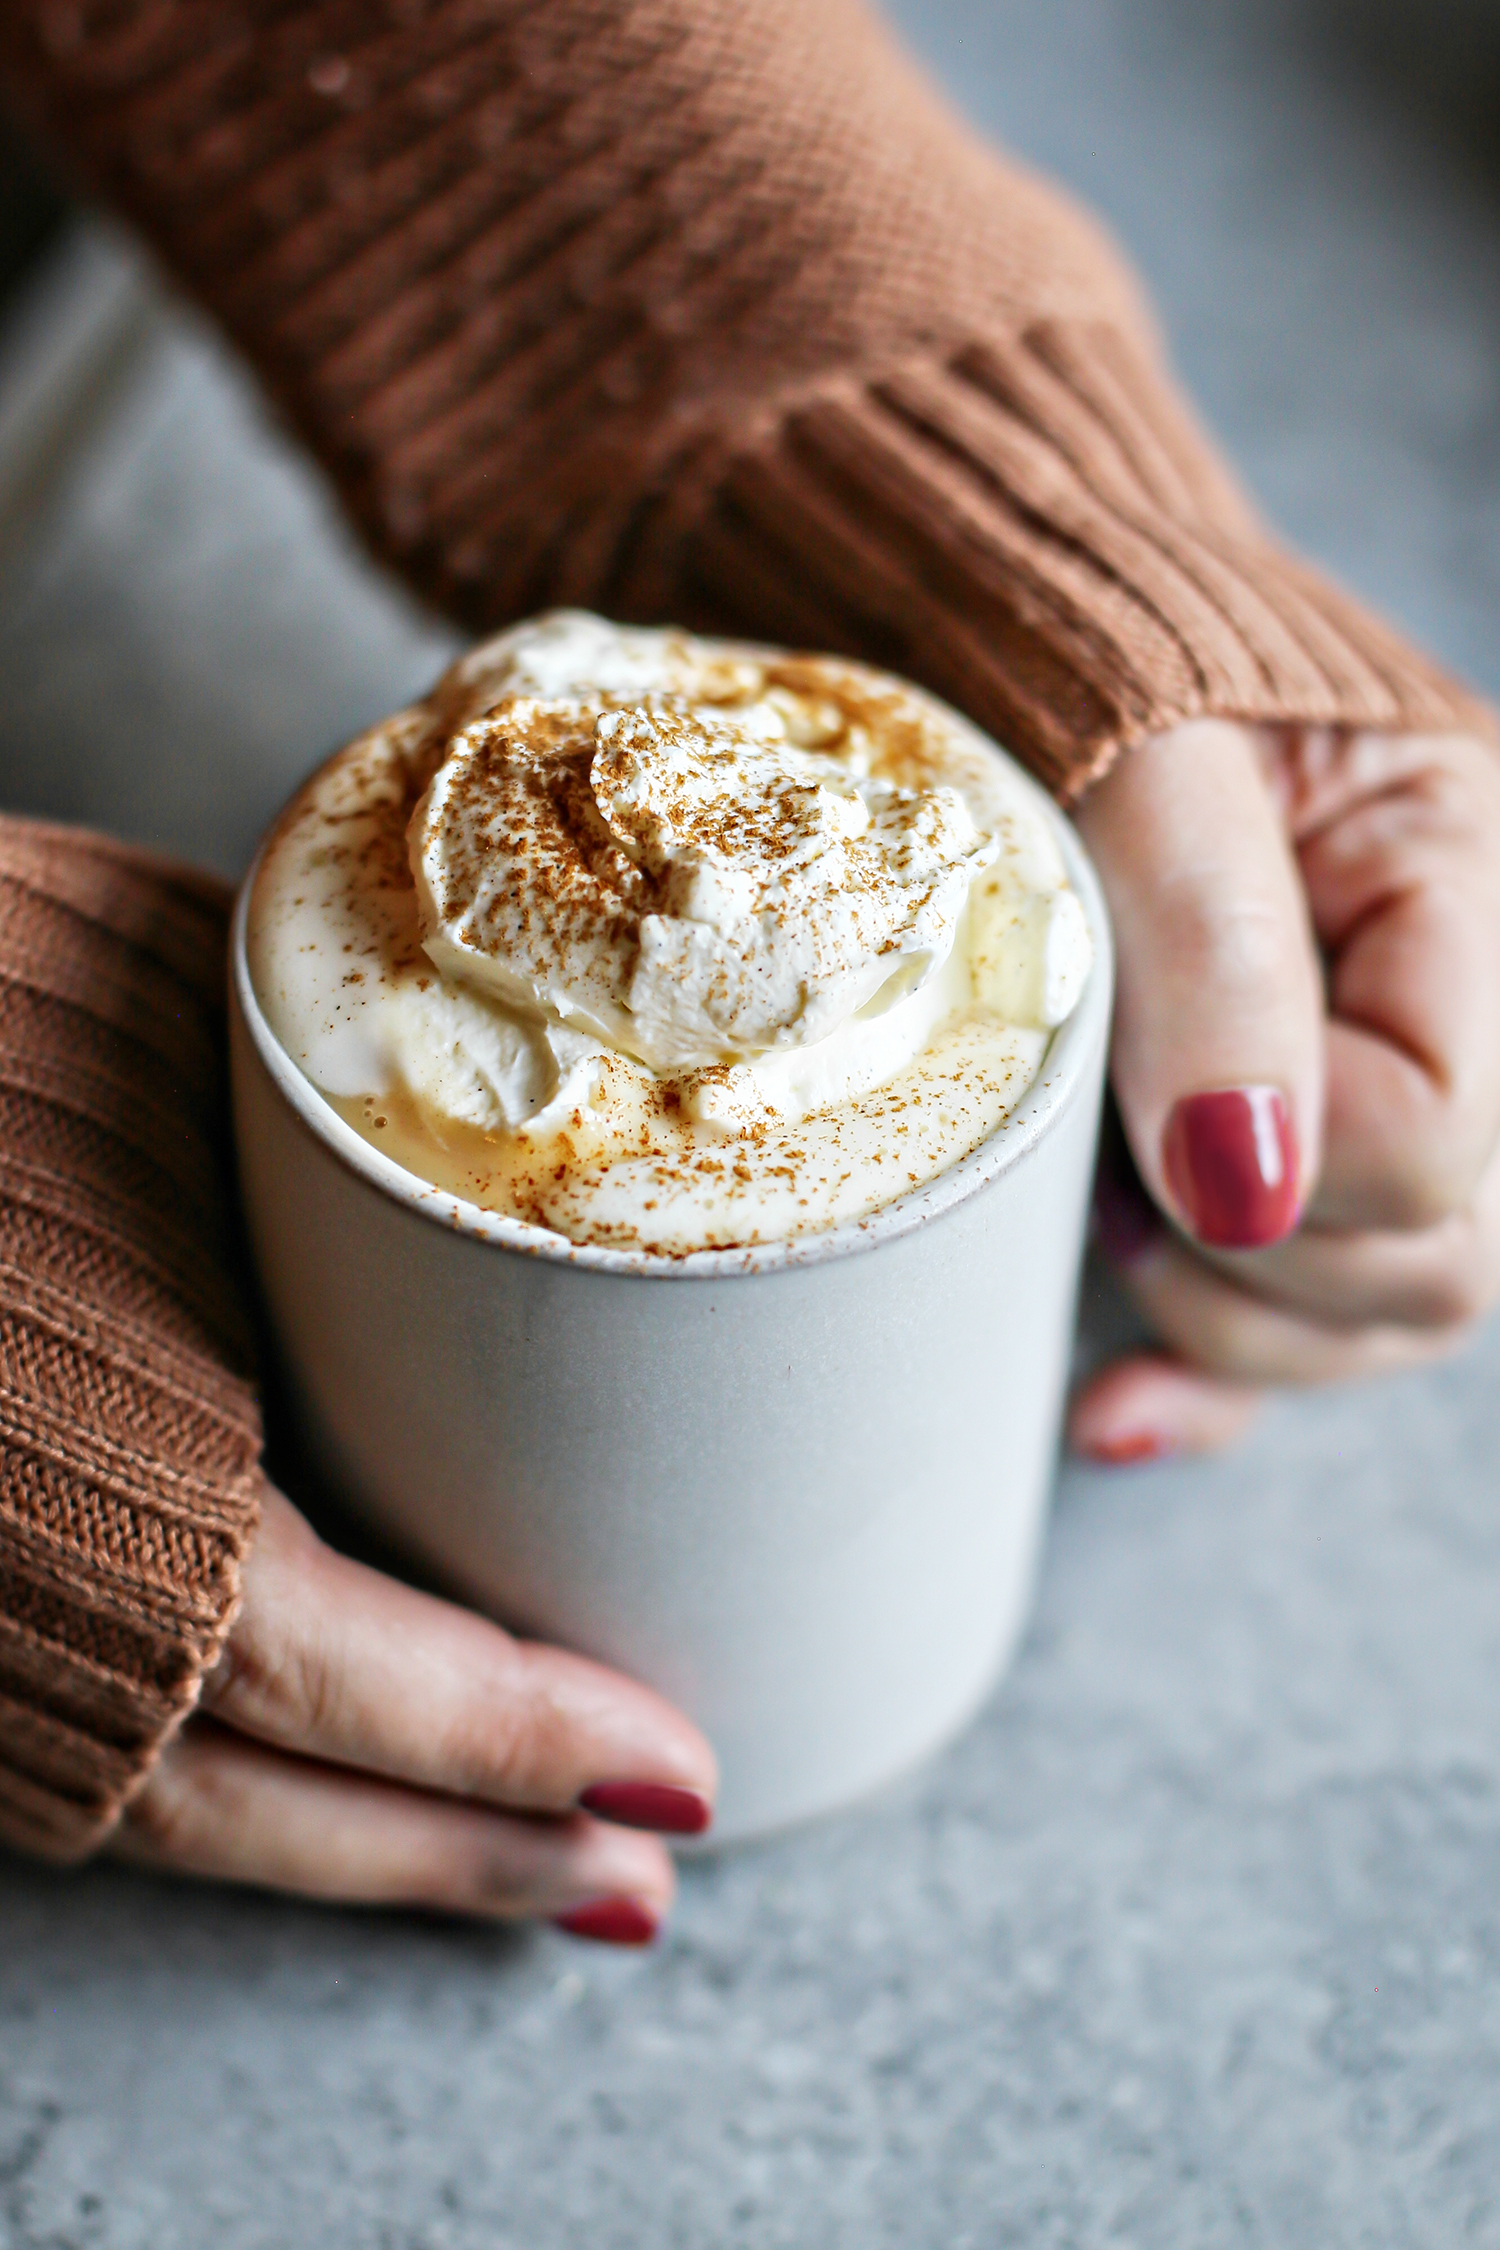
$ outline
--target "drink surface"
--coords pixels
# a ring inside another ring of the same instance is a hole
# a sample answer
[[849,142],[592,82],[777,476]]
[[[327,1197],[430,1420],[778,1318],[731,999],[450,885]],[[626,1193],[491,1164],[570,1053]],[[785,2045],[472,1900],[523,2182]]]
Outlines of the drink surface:
[[928,1181],[998,1130],[1041,1070],[1053,1029],[1072,1011],[1091,966],[1089,935],[1034,785],[953,714],[902,682],[850,663],[607,623],[567,611],[516,628],[468,653],[423,701],[362,735],[310,779],[269,838],[250,903],[249,966],[260,1007],[285,1051],[353,1129],[419,1179],[577,1242],[666,1253],[777,1241],[869,1214]]

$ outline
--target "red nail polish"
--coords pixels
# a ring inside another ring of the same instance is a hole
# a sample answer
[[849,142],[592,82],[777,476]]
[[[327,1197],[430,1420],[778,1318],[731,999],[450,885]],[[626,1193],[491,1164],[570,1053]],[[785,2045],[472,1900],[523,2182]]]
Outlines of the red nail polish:
[[631,1827],[675,1835],[699,1835],[710,1826],[713,1808],[699,1793],[680,1786],[651,1782],[615,1781],[598,1783],[583,1791],[578,1802],[586,1810],[603,1819]]
[[658,1932],[658,1921],[638,1901],[628,1896],[615,1896],[589,1901],[552,1918],[555,1926],[579,1938],[622,1946],[637,1947],[651,1944]]
[[1199,1094],[1180,1101],[1169,1116],[1164,1138],[1164,1162],[1168,1181],[1198,1239],[1208,1246],[1246,1249],[1266,1246],[1281,1239],[1295,1227],[1299,1210],[1297,1145],[1284,1097],[1274,1087],[1258,1086]]
[[1122,1435],[1115,1438],[1095,1440],[1080,1449],[1085,1458],[1101,1465],[1120,1466],[1162,1458],[1177,1450],[1172,1441],[1156,1433],[1142,1431]]

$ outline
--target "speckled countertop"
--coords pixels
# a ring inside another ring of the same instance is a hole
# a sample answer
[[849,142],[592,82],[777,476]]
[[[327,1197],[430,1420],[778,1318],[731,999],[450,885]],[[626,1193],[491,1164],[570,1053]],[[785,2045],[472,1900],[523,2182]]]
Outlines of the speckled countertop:
[[[687,1874],[679,1917],[651,1956],[617,1958],[558,1939],[312,1910],[95,1868],[68,1879],[0,1859],[0,2250],[658,2250],[705,2245],[900,2249],[1500,2244],[1500,1337],[1491,1331],[1457,1364],[1377,1390],[1282,1405],[1228,1462],[1062,1479],[1035,1625],[1011,1680],[967,1738],[919,1778],[864,1812]],[[1500,145],[1485,138],[1500,79],[1500,11],[1479,0],[1428,4],[1342,0],[904,0],[902,19],[981,117],[1105,206],[1150,273],[1190,381],[1289,532],[1493,689],[1500,558]],[[447,643],[352,560],[313,481],[285,455],[217,356],[92,238],[58,261],[0,366],[0,800],[109,823],[234,869],[287,786],[334,740],[428,679]],[[87,405],[58,431],[59,370],[88,365]],[[1089,1332],[1117,1316],[1091,1282]]]

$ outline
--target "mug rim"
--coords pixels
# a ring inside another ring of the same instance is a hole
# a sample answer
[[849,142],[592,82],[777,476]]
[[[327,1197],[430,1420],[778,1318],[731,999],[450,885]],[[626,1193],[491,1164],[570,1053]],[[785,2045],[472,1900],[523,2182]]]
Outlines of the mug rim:
[[273,1087],[313,1137],[367,1185],[429,1222],[498,1248],[564,1267],[643,1278],[713,1279],[777,1272],[848,1257],[899,1239],[951,1211],[1023,1161],[1048,1135],[1088,1081],[1090,1060],[1109,1030],[1114,963],[1111,931],[1099,880],[1072,823],[1029,773],[961,714],[949,712],[964,733],[1006,759],[1050,826],[1085,914],[1095,956],[1076,1010],[1052,1034],[1037,1077],[1020,1102],[978,1146],[923,1184],[872,1212],[818,1231],[762,1244],[722,1246],[677,1254],[581,1244],[525,1220],[493,1212],[424,1180],[378,1150],[343,1119],[279,1042],[264,1015],[250,978],[247,939],[249,904],[265,852],[280,823],[274,821],[255,853],[234,902],[230,936],[230,1000]]

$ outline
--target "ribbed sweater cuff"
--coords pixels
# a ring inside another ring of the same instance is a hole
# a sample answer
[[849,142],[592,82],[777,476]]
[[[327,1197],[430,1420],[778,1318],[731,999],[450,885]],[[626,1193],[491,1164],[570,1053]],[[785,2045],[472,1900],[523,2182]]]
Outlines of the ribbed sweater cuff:
[[258,1517],[260,1429],[236,1256],[224,1127],[223,988],[226,901],[220,886],[94,836],[0,819],[0,1838],[61,1859],[83,1856],[101,1840],[194,1700],[235,1613],[241,1563]]
[[415,585],[477,630],[561,601],[844,650],[912,672],[986,724],[1064,798],[1076,796],[1125,743],[1194,715],[1387,727],[1490,726],[1475,701],[1268,542],[1165,376],[1134,280],[1096,227],[1057,194],[985,150],[912,70],[861,0],[284,0],[248,10],[233,0],[16,0],[0,13],[0,80],[228,327],[332,474],[373,545]]
[[1125,746],[1189,718],[1497,735],[1495,712],[1369,613],[1269,539],[1161,371],[1137,342],[1106,325],[1045,323],[1021,335],[826,383],[787,400],[718,465],[699,516],[684,538],[685,605],[703,621],[870,657],[918,679],[978,720],[1064,801],[1074,801]]

